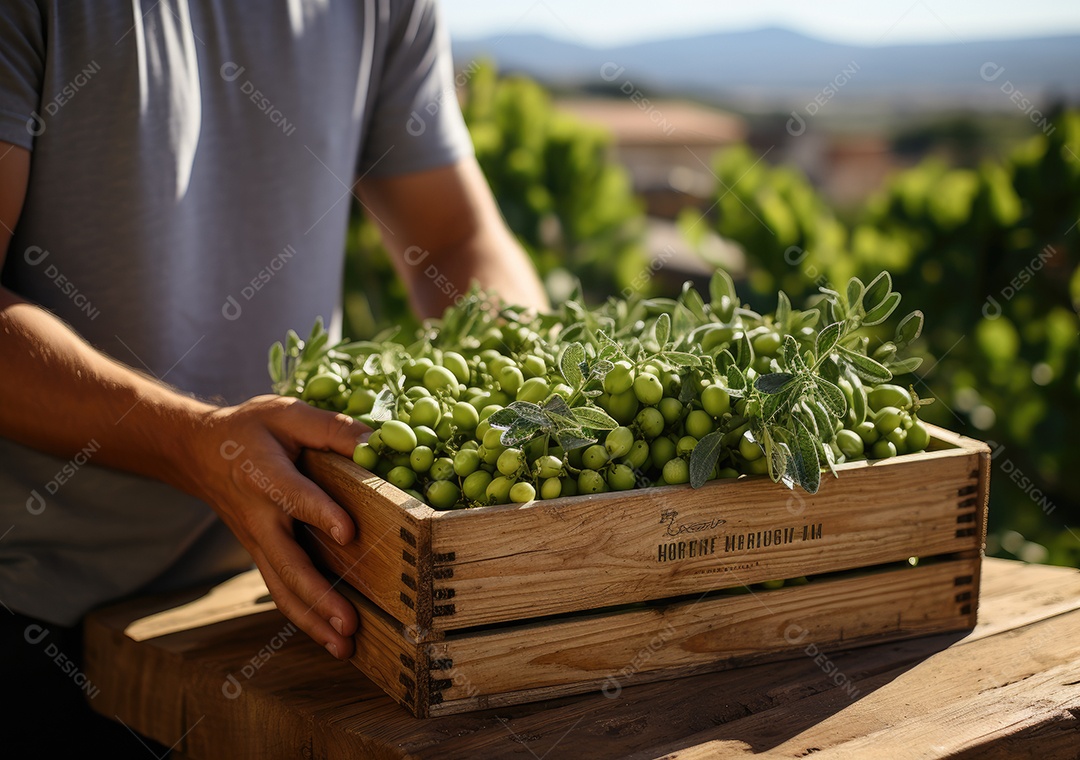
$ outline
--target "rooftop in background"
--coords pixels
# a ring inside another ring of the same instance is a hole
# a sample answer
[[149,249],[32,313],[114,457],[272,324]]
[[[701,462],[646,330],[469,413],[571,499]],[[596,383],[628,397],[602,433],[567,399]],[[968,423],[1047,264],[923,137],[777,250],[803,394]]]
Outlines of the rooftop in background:
[[732,144],[744,141],[748,134],[747,125],[741,117],[721,110],[682,100],[649,100],[639,91],[631,88],[628,94],[616,97],[559,99],[556,106],[584,121],[604,127],[612,134],[616,158],[626,167],[632,178],[634,189],[645,201],[647,214],[673,220],[683,208],[698,207],[716,186],[710,166],[717,151]]
[[631,146],[667,144],[693,146],[717,146],[743,140],[747,137],[747,128],[743,119],[736,115],[690,102],[673,100],[632,99],[628,96],[624,98],[583,98],[561,99],[556,102],[557,107],[573,114],[582,120],[602,125],[612,133],[618,146]]

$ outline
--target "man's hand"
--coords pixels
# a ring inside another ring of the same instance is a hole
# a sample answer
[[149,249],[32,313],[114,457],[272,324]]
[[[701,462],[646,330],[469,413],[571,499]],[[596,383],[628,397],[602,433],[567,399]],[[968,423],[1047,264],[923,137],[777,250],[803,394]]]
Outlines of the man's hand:
[[353,638],[358,622],[354,608],[319,572],[294,538],[295,520],[314,525],[343,545],[355,538],[355,527],[348,514],[317,486],[298,471],[294,464],[303,447],[331,451],[350,457],[367,427],[347,416],[315,409],[300,400],[264,395],[234,407],[221,408],[206,415],[189,436],[191,465],[186,469],[187,489],[212,505],[254,559],[280,612],[337,658],[349,658],[353,652]]

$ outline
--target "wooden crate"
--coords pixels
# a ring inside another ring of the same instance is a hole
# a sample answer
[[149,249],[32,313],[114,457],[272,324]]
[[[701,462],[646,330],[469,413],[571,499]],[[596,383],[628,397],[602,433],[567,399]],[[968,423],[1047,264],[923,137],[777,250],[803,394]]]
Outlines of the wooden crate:
[[[934,427],[930,451],[886,460],[839,465],[839,479],[826,474],[816,495],[790,490],[763,477],[710,482],[700,489],[674,486],[446,512],[435,511],[339,455],[306,451],[301,466],[352,515],[358,527],[358,539],[344,548],[312,528],[306,544],[326,571],[344,578],[343,588],[361,615],[354,664],[417,716],[434,716],[596,690],[617,694],[623,686],[784,657],[972,627],[976,619],[990,463],[987,445]],[[721,589],[810,575],[809,584],[739,594]]]

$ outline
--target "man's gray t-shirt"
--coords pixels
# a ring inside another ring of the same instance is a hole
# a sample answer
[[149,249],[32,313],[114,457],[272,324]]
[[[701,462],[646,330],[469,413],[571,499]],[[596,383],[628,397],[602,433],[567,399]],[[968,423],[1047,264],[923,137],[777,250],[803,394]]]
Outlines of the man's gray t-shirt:
[[[202,0],[7,0],[0,8],[0,139],[33,151],[26,201],[2,273],[4,286],[51,310],[100,351],[202,398],[230,404],[269,391],[266,351],[291,328],[303,333],[320,315],[337,329],[344,246],[353,179],[419,171],[455,162],[472,151],[455,97],[448,41],[433,2],[392,0],[289,0],[285,2]],[[209,507],[162,484],[95,466],[93,438],[72,461],[53,458],[0,438],[0,602],[17,612],[69,625],[94,605],[144,588],[154,580],[194,581],[250,565],[249,559]]]

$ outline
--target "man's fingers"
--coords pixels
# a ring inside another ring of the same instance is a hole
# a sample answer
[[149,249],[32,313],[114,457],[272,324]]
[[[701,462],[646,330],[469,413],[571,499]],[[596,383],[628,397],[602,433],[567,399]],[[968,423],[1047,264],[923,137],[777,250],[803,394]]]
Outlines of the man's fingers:
[[318,615],[290,590],[272,568],[266,567],[265,559],[259,566],[262,576],[279,611],[315,641],[323,645],[332,656],[339,659],[348,659],[354,653],[354,642],[351,636],[343,636],[336,631],[329,622]]
[[312,481],[301,474],[287,459],[280,469],[278,490],[281,497],[277,505],[290,517],[314,526],[331,536],[338,544],[346,544],[355,537],[355,526],[350,516],[340,506]]
[[[263,542],[259,566],[264,576],[270,575],[288,594],[283,596],[279,608],[284,604],[283,613],[298,624],[319,630],[320,634],[313,637],[323,643],[334,642],[343,656],[348,656],[347,649],[351,652],[352,635],[356,632],[359,622],[355,609],[342,595],[335,591],[330,583],[312,564],[301,548],[284,531],[275,540]],[[271,580],[266,578],[269,589]],[[274,594],[275,602],[279,597]]]

